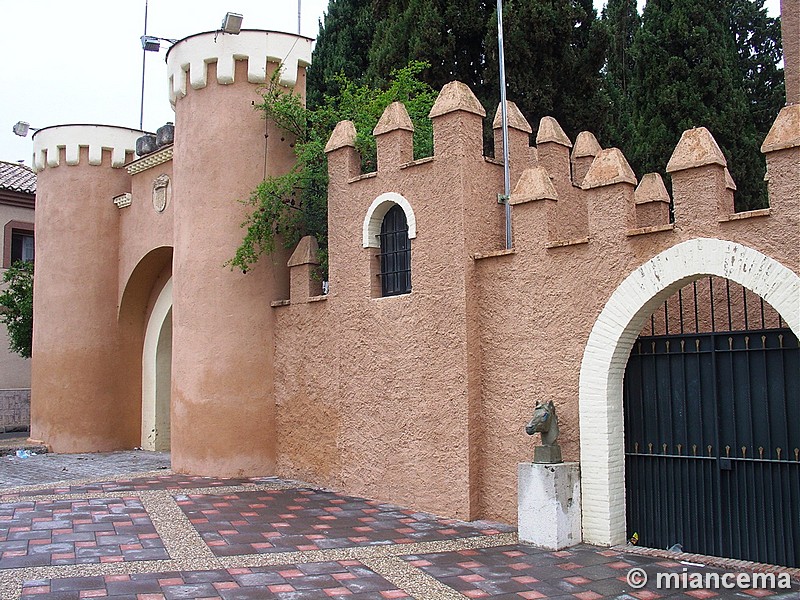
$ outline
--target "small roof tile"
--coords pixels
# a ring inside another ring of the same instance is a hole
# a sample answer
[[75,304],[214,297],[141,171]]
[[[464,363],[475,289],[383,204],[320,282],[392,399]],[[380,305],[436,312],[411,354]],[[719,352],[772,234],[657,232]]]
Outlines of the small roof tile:
[[32,194],[36,194],[36,175],[32,169],[22,164],[0,161],[0,189]]

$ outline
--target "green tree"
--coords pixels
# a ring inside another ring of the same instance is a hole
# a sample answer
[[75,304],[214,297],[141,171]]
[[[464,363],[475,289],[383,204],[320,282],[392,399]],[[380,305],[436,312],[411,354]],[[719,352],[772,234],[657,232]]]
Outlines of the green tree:
[[765,198],[760,143],[742,80],[734,38],[730,31],[726,0],[649,0],[644,7],[642,26],[635,37],[632,50],[635,65],[631,91],[634,108],[634,129],[633,142],[628,155],[638,173],[659,172],[663,174],[668,160],[683,131],[698,126],[705,126],[711,131],[726,156],[729,168],[738,188],[736,196],[737,210],[751,209],[762,206]]
[[329,0],[324,22],[320,22],[319,31],[313,53],[312,63],[307,72],[307,81],[308,101],[310,106],[322,105],[325,95],[335,96],[340,91],[337,76],[341,74],[351,81],[361,82],[368,67],[368,50],[371,45],[375,29],[373,6],[373,0]]
[[421,157],[432,154],[433,144],[432,125],[428,115],[437,95],[435,90],[419,79],[419,75],[426,67],[426,63],[412,62],[404,68],[394,71],[388,84],[381,89],[354,82],[341,75],[336,77],[336,84],[340,92],[335,96],[325,96],[323,104],[315,108],[306,108],[301,96],[281,86],[275,76],[262,90],[263,102],[256,107],[269,119],[296,138],[294,150],[298,159],[294,168],[286,175],[267,177],[244,202],[253,209],[243,224],[247,234],[228,265],[246,272],[264,254],[270,254],[280,245],[291,249],[304,235],[315,235],[320,245],[322,271],[327,270],[327,159],[324,148],[336,124],[342,120],[353,120],[357,132],[356,147],[361,153],[363,166],[367,171],[375,169],[376,144],[372,133],[385,108],[394,101],[403,102],[414,125],[414,156]]
[[[514,101],[534,127],[542,116],[554,116],[569,136],[573,137],[582,130],[590,130],[602,135],[609,103],[601,86],[601,72],[605,59],[605,36],[599,27],[592,0],[513,0],[505,3],[503,10],[504,46],[508,100]],[[480,98],[488,106],[496,106],[499,95],[499,73],[497,51],[497,23],[495,14],[490,23],[484,45],[487,58],[485,77],[494,99]]]
[[739,61],[739,67],[750,109],[758,133],[761,139],[765,137],[785,101],[785,85],[783,70],[780,65],[782,58],[781,31],[780,18],[771,18],[764,7],[765,0],[729,0],[730,26],[735,38]]
[[463,0],[456,2],[445,0],[399,0],[391,2],[375,2],[380,8],[375,12],[384,16],[376,25],[376,33],[369,51],[368,79],[374,84],[382,84],[389,73],[413,60],[423,61],[431,65],[420,75],[422,79],[437,90],[450,81],[457,80],[467,84],[480,98],[485,60],[483,46],[488,20],[491,15],[490,4],[483,0]]
[[602,14],[601,24],[607,40],[606,66],[603,72],[604,87],[609,99],[610,107],[606,135],[604,141],[606,145],[624,149],[630,146],[633,135],[632,117],[633,111],[631,96],[631,82],[634,76],[634,65],[631,49],[634,37],[641,26],[641,17],[637,11],[637,0],[609,0]]
[[[316,73],[327,73],[325,81],[309,76],[309,97],[313,99],[336,93],[338,85],[329,76],[340,71],[350,79],[376,86],[385,86],[388,74],[415,59],[431,65],[419,76],[437,91],[454,79],[468,85],[487,109],[489,127],[499,99],[496,2],[491,0],[373,0],[369,9],[362,1],[349,20],[340,12],[328,16],[312,58],[321,65]],[[504,4],[504,30],[508,95],[534,125],[544,115],[554,115],[571,136],[586,128],[601,134],[610,103],[601,84],[601,72],[605,56],[605,39],[591,0],[506,0]],[[337,47],[329,39],[335,35],[340,39],[360,41],[346,44],[347,59],[338,71],[329,69],[328,65],[337,64],[331,54],[342,51],[344,45]],[[355,0],[331,0],[330,10],[349,4]],[[362,15],[368,13],[369,32],[361,28]]]
[[7,326],[11,350],[25,358],[30,358],[32,349],[33,313],[33,277],[34,267],[33,262],[25,261],[16,261],[3,275],[3,282],[8,286],[0,295],[0,319]]

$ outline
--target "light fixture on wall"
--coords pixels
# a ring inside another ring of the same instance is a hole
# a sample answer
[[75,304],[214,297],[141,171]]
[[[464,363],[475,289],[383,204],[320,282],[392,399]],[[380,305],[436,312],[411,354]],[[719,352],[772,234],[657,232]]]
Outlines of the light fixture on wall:
[[139,130],[143,129],[143,117],[144,107],[145,85],[146,59],[147,52],[159,52],[161,48],[161,42],[167,42],[174,45],[178,40],[147,35],[148,5],[148,0],[145,0],[144,21],[144,30],[143,34],[140,38],[141,45],[143,50],[142,59],[141,97],[140,106]]
[[19,121],[13,126],[12,130],[15,135],[22,137],[26,137],[29,131],[38,131],[38,128],[32,128],[28,122],[23,121]]
[[147,35],[144,35],[140,37],[142,48],[145,51],[156,52],[160,51],[161,47],[161,41],[165,41],[170,43],[175,44],[177,40]]
[[223,20],[220,28],[220,32],[237,35],[240,33],[243,19],[243,15],[237,13],[227,12]]

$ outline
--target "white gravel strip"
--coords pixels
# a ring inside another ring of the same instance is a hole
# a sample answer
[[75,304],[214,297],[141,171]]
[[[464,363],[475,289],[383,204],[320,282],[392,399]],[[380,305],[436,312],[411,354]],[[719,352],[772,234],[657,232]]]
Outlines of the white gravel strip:
[[410,595],[417,600],[442,600],[447,599],[462,600],[466,597],[398,557],[366,559],[362,561],[367,567]]

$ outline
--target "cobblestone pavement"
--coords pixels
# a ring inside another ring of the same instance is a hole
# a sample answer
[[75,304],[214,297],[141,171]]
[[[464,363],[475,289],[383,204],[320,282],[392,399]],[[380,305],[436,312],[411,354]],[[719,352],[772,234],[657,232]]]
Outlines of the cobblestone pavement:
[[170,453],[138,451],[126,451],[124,452],[73,454],[57,454],[49,453],[32,455],[26,459],[15,456],[0,456],[0,486],[14,486],[90,478],[109,477],[135,472],[155,471],[161,469],[167,470],[170,466]]
[[[162,469],[133,474],[142,465],[164,467],[169,455],[135,452],[104,455],[49,455],[21,460],[31,471],[14,484],[5,462],[0,463],[4,483],[0,491],[0,599],[57,600],[104,597],[131,600],[169,600],[181,598],[208,598],[230,600],[273,598],[281,600],[343,598],[349,600],[481,598],[583,600],[614,598],[628,600],[772,597],[799,600],[800,584],[795,570],[791,589],[718,590],[714,589],[660,590],[651,584],[641,589],[631,588],[626,578],[630,568],[639,567],[653,578],[657,572],[723,573],[719,569],[688,565],[677,557],[649,556],[644,549],[602,548],[582,545],[555,553],[518,543],[514,527],[485,521],[466,523],[273,477],[231,479],[184,476]],[[36,485],[18,485],[39,477]],[[737,572],[752,573],[738,565]]]

